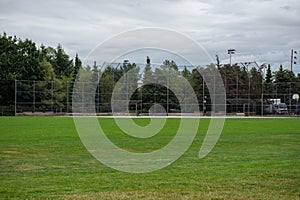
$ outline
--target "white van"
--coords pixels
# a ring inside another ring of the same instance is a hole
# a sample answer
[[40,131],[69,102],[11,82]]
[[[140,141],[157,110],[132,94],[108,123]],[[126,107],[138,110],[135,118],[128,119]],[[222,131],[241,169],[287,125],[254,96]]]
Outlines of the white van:
[[288,114],[288,112],[287,105],[284,103],[280,103],[278,104],[274,104],[274,113],[279,114]]

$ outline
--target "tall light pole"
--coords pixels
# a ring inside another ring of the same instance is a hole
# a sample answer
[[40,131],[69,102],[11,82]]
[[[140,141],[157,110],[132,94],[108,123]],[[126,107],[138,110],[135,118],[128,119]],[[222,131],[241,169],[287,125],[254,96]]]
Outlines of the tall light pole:
[[297,59],[297,58],[296,54],[297,56],[297,51],[296,51],[292,49],[291,52],[291,64],[290,62],[291,66],[290,64],[290,70],[293,71],[293,65],[298,63],[296,61]]
[[233,49],[228,49],[228,53],[230,57],[230,67],[231,65],[231,55],[236,53],[234,52],[237,50]]

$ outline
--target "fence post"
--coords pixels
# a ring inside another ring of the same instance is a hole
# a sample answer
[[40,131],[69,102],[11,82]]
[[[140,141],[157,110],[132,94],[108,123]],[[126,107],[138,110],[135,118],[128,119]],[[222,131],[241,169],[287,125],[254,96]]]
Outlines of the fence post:
[[[168,113],[166,113],[168,117],[169,113],[168,115],[169,109],[169,83],[170,79],[169,81],[169,75],[167,77],[167,111],[166,112]],[[170,66],[169,68],[169,73],[170,75]]]
[[291,105],[291,101],[292,97],[291,90],[291,82],[289,82],[289,113],[291,116],[291,110],[292,112]]
[[54,105],[53,100],[53,79],[51,82],[51,111],[54,112],[53,109],[53,103]]
[[66,93],[67,97],[67,107],[66,111],[68,114],[69,110],[69,85],[67,80],[66,82],[67,86],[66,91],[67,95]]
[[33,88],[34,86],[33,90],[34,88],[33,95],[33,114],[35,111],[35,102],[36,104],[35,100],[36,101],[35,97],[36,99],[35,95],[36,91],[35,91],[36,89],[35,84],[35,80],[32,82],[34,83]]
[[15,78],[15,117],[17,114],[17,81]]
[[264,93],[263,89],[264,91],[263,83],[263,79],[262,77],[261,88],[261,113],[262,117],[264,113],[263,114],[264,110],[264,105],[263,101],[264,95]]
[[204,92],[205,88],[204,83],[204,79],[202,75],[202,107],[203,117],[205,113],[205,108],[206,110],[205,105],[206,102],[205,101],[205,90]]

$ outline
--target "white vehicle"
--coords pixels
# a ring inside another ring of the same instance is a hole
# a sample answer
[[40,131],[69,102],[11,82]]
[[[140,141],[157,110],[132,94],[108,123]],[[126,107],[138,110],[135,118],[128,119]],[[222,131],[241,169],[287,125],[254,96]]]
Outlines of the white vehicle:
[[288,114],[287,105],[284,103],[280,103],[278,104],[274,104],[274,113],[279,114]]

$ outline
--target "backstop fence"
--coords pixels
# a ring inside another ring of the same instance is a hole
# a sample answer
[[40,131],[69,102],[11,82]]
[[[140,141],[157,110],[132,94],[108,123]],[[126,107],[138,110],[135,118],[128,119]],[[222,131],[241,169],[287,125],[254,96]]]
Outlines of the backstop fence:
[[[250,78],[243,80],[237,76],[230,80],[223,80],[226,91],[226,115],[233,115],[298,115],[300,112],[300,105],[298,101],[300,90],[300,82],[265,83],[263,79],[260,81],[255,81]],[[75,95],[73,90],[75,82],[58,80],[48,81],[20,80],[15,80],[13,88],[14,90],[14,104],[10,106],[5,105],[0,107],[1,114],[5,116],[10,108],[10,114],[21,115],[67,115],[72,113],[72,96]],[[122,80],[121,86],[127,88],[135,86],[137,88],[133,94],[125,93],[123,94],[129,96],[129,110],[132,115],[148,115],[150,107],[156,104],[160,104],[164,109],[168,115],[175,115],[179,113],[193,114],[195,110],[191,110],[192,105],[185,104],[180,106],[181,99],[189,99],[190,94],[185,91],[186,85],[179,82],[178,87],[180,87],[180,93],[176,95],[167,87],[165,87],[158,83],[156,84],[143,85],[142,83],[145,78],[145,73],[136,73],[137,77],[128,77]],[[92,94],[95,99],[95,106],[91,106],[86,112],[95,112],[99,115],[111,115],[112,111],[111,102],[113,91],[122,74],[115,71],[102,76],[97,83],[96,91]],[[201,75],[197,76],[193,74],[192,70],[189,70],[190,74],[187,78],[193,89],[197,97],[199,109],[200,113],[195,113],[202,115],[210,115],[213,106],[207,86]],[[80,82],[83,87],[93,83],[85,82]],[[181,71],[179,76],[184,76]],[[154,112],[159,114],[159,110]],[[168,84],[168,80],[166,80],[166,85]]]
[[[292,115],[299,114],[299,104],[297,99],[293,99],[293,95],[297,94],[294,88],[299,88],[299,82],[288,82],[286,83],[276,83],[260,85],[249,84],[242,84],[226,85],[226,101],[227,115],[259,115],[282,114],[288,114]],[[15,80],[15,87],[16,85],[14,111],[16,115],[50,114],[64,115],[72,112],[72,94],[73,82],[47,81],[39,81]],[[168,113],[178,113],[182,112],[189,113],[193,113],[193,110],[188,109],[189,105],[184,105],[184,108],[179,107],[178,103],[171,91],[158,85],[152,85],[149,91],[141,90],[139,94],[131,95],[130,102],[130,106],[129,110],[135,115],[147,114],[150,107],[155,103],[163,106]],[[111,107],[111,101],[112,91],[107,90],[101,91],[100,88],[108,88],[113,86],[113,83],[107,83],[100,85],[95,93],[95,112],[101,115],[108,115],[112,112]],[[209,115],[211,108],[210,95],[206,88],[205,81],[203,84],[198,86],[199,90],[196,92],[199,104],[199,109],[202,114]],[[183,93],[179,94],[181,98],[189,98],[189,94],[184,93],[184,88]],[[282,104],[283,108],[282,111],[277,108],[278,104]],[[131,87],[131,85],[125,83],[125,87]],[[87,85],[90,83],[85,82],[80,84]],[[4,114],[5,110],[1,109],[1,113]],[[229,87],[232,91],[228,93]],[[286,104],[286,111],[283,109]]]

